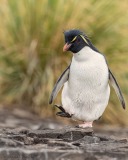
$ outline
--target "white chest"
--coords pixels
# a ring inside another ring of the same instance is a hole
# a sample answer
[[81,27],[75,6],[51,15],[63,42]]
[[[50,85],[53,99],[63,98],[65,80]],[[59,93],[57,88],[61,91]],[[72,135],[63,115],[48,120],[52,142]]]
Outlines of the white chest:
[[[76,89],[80,89],[80,88],[84,90],[85,88],[87,89],[93,90],[93,92],[96,88],[94,87],[105,85],[107,82],[108,84],[108,68],[105,61],[104,57],[100,54],[94,51],[89,48],[85,48],[80,52],[73,56],[71,65],[70,69],[70,73],[69,80],[68,82],[70,87],[73,89],[75,85]],[[86,87],[84,88],[82,87]]]

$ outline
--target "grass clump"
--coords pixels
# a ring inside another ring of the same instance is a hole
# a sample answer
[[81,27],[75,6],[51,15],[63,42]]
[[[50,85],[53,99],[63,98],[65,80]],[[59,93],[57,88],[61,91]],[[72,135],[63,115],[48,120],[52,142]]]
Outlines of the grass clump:
[[[48,103],[48,98],[55,82],[58,77],[64,69],[70,62],[70,54],[62,54],[63,38],[63,30],[73,28],[77,28],[87,32],[87,33],[96,47],[106,55],[110,66],[115,74],[120,84],[126,99],[128,98],[128,77],[128,71],[127,37],[128,32],[127,29],[128,24],[127,20],[128,16],[127,5],[126,1],[121,2],[117,1],[101,1],[89,0],[85,1],[71,0],[70,1],[66,0],[39,0],[41,1],[33,0],[25,0],[19,1],[15,0],[11,1],[0,0],[0,42],[0,97],[1,103],[18,103],[30,106],[38,112],[41,112],[43,107],[45,110]],[[106,112],[103,121],[116,123],[118,116],[122,111],[116,97],[112,93],[110,104],[110,106]],[[124,124],[128,121],[127,114],[125,114],[124,118],[120,119],[118,123]],[[60,98],[56,101],[59,102]],[[117,105],[116,109],[113,108]]]

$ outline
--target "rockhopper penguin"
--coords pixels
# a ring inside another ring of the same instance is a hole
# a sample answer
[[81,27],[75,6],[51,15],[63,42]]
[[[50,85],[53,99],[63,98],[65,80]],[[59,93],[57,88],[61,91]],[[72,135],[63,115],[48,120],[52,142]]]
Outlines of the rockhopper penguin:
[[93,45],[89,39],[84,33],[79,30],[69,30],[64,32],[65,40],[65,44],[62,51],[72,51],[73,55],[71,63],[62,74],[56,83],[51,94],[49,102],[51,104],[57,95],[63,85],[62,95],[61,98],[62,106],[56,106],[62,111],[56,114],[63,117],[71,117],[77,120],[83,121],[83,123],[78,126],[84,128],[88,127],[92,127],[93,121],[99,119],[102,115],[104,111],[108,104],[110,94],[110,90],[109,81],[114,88],[117,95],[121,103],[123,108],[125,109],[125,102],[123,97],[119,86],[115,78],[110,70],[108,66],[105,58]]

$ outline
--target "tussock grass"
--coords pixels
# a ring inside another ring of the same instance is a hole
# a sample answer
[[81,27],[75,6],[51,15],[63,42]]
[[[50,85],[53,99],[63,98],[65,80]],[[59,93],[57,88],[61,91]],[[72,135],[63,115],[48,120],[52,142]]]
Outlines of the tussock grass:
[[[127,48],[128,36],[128,20],[127,1],[122,1],[122,2],[114,0],[102,1],[89,0],[85,1],[73,0],[39,0],[41,1],[33,0],[25,0],[19,1],[15,0],[11,1],[4,0],[0,0],[0,53],[0,99],[1,103],[19,103],[31,107],[36,111],[43,114],[43,112],[50,109],[46,108],[48,105],[48,98],[55,82],[58,77],[64,69],[70,62],[71,54],[62,54],[62,47],[64,42],[63,37],[63,30],[73,28],[81,29],[87,33],[97,48],[106,55],[110,67],[115,74],[118,80],[127,101],[128,95],[128,46]],[[123,112],[116,97],[112,91],[111,99],[107,110],[104,115],[103,121],[107,123],[111,122],[112,123],[127,124],[128,120],[127,116],[127,112]],[[58,97],[56,102],[60,103],[60,97]],[[119,118],[121,114],[123,118]]]

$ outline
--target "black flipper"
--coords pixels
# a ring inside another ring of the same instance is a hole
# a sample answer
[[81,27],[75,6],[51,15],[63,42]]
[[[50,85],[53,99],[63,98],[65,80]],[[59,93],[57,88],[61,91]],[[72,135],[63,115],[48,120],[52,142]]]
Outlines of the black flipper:
[[125,101],[122,94],[121,90],[114,76],[110,70],[109,68],[109,78],[110,82],[114,89],[117,95],[117,96],[119,99],[123,108],[124,110],[126,106],[125,104]]
[[69,78],[70,64],[62,74],[58,80],[57,81],[54,87],[50,96],[49,103],[50,104],[53,102],[61,88],[68,79]]

